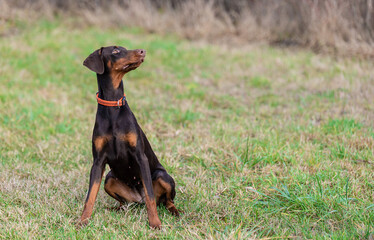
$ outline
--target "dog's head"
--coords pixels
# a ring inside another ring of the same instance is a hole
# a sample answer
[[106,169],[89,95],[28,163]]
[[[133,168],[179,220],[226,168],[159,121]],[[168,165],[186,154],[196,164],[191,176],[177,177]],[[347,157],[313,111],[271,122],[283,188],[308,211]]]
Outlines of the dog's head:
[[84,60],[83,65],[100,75],[106,74],[111,77],[113,88],[116,89],[119,87],[122,81],[122,77],[127,73],[135,69],[141,65],[144,61],[146,55],[146,51],[142,49],[128,50],[125,48],[117,46],[111,46],[107,47],[103,47],[97,50],[92,53]]
[[127,48],[116,46],[111,46],[107,47],[103,47],[97,50],[92,53],[84,60],[83,65],[90,69],[98,74],[111,73],[120,73],[125,74],[130,71],[135,69],[140,66],[144,59],[146,55],[146,51],[142,49],[130,50],[125,49]]

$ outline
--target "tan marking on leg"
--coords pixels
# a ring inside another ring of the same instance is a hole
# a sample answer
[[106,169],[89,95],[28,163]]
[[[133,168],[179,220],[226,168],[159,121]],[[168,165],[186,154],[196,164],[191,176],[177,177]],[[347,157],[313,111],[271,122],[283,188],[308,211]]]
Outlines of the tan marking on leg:
[[141,203],[142,201],[142,196],[136,191],[132,189],[128,186],[119,180],[114,178],[110,178],[107,182],[104,187],[105,191],[111,196],[117,200],[121,203],[121,199],[117,198],[116,194],[127,201],[128,202],[136,202]]
[[160,229],[161,227],[161,222],[158,215],[157,211],[157,207],[155,199],[151,199],[148,194],[148,192],[145,186],[144,182],[143,181],[143,185],[145,196],[145,201],[147,209],[148,218],[151,229],[152,228]]
[[128,132],[130,133],[123,134],[118,137],[123,141],[128,142],[130,146],[135,147],[136,147],[137,143],[137,134],[133,132]]
[[173,215],[177,217],[179,217],[180,216],[179,211],[171,201],[167,201],[166,206],[167,210]]
[[105,145],[110,139],[112,137],[108,136],[99,136],[94,139],[94,144],[97,151],[101,151],[102,149]]
[[166,191],[166,192],[170,193],[172,189],[170,188],[172,188],[170,184],[164,181],[163,179],[159,178],[158,181],[161,185]]
[[160,229],[161,227],[161,222],[158,215],[157,210],[157,208],[156,203],[154,199],[146,201],[147,210],[149,222],[151,228],[155,228]]
[[83,222],[88,220],[88,218],[92,215],[93,207],[97,196],[98,190],[99,192],[100,183],[94,183],[92,186],[89,197],[88,198],[84,206],[84,208],[80,221]]
[[157,204],[160,204],[159,199],[163,194],[166,194],[166,202],[164,203],[166,208],[167,208],[170,213],[176,216],[179,216],[179,213],[175,206],[173,201],[171,198],[171,193],[172,189],[171,185],[160,178],[157,179],[157,180],[153,182],[153,186],[156,198],[156,199]]
[[156,181],[153,181],[153,188],[156,200],[156,203],[159,204],[160,204],[160,197],[167,192],[165,190],[159,183],[157,179]]

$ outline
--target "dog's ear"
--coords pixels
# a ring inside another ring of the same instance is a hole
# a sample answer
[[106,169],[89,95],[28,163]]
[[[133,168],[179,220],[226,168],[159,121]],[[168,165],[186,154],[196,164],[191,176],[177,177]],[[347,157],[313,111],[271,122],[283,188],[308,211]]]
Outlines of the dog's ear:
[[99,49],[90,54],[84,61],[83,64],[85,66],[91,70],[99,74],[103,74],[104,72],[104,63],[101,55],[102,53],[103,47]]

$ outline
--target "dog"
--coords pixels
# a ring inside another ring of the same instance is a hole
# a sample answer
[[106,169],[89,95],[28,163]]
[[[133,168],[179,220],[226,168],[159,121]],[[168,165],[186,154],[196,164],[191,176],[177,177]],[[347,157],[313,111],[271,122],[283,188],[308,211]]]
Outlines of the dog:
[[150,227],[160,229],[161,223],[157,211],[157,205],[163,204],[172,215],[179,216],[179,212],[174,204],[175,193],[175,181],[160,163],[143,131],[139,125],[126,100],[124,93],[122,77],[127,73],[138,68],[144,61],[147,52],[142,49],[131,50],[118,46],[100,47],[84,60],[83,65],[97,74],[98,92],[96,96],[98,103],[92,139],[93,164],[90,172],[89,187],[83,212],[77,225],[86,225],[92,214],[93,208],[103,176],[106,164],[110,165],[110,170],[105,179],[104,190],[121,204],[128,202],[145,203]]

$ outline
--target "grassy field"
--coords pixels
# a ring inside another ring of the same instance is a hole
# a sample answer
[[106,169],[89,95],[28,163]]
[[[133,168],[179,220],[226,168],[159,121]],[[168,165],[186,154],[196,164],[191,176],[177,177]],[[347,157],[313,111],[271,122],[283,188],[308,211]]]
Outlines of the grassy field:
[[[188,42],[173,36],[163,36],[148,34],[139,29],[118,28],[80,27],[80,22],[57,19],[52,21],[40,20],[34,22],[16,21],[6,22],[1,29],[0,52],[0,238],[78,238],[99,239],[104,238],[217,239],[282,238],[336,239],[371,238],[374,233],[374,123],[374,65],[372,61],[352,59],[336,59],[307,51],[278,49],[263,45],[251,45],[240,47],[216,46],[201,42]],[[82,211],[88,184],[89,171],[92,163],[91,137],[97,103],[95,97],[97,89],[96,76],[82,65],[83,60],[94,50],[105,45],[121,45],[130,49],[143,48],[147,50],[146,61],[140,68],[125,76],[124,83],[129,104],[150,141],[161,162],[175,179],[177,185],[176,206],[185,212],[180,219],[172,217],[163,206],[158,209],[164,229],[157,231],[149,229],[145,206],[130,204],[118,212],[111,210],[117,203],[105,193],[101,187],[92,217],[87,227],[77,230],[75,225]]]

